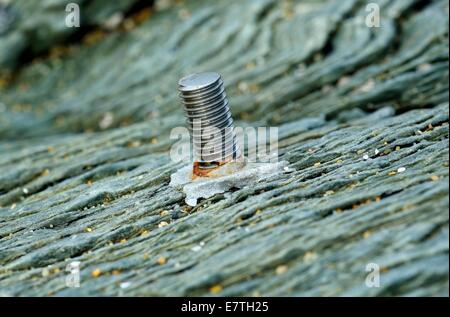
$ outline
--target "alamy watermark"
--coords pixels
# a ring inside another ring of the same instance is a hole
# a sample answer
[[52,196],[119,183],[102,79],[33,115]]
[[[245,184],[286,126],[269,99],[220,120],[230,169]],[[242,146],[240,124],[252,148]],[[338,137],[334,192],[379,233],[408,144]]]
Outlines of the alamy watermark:
[[375,27],[378,28],[381,26],[380,23],[380,8],[378,4],[374,3],[370,3],[368,4],[367,4],[365,9],[368,13],[366,17],[365,22],[366,26],[371,28]]
[[78,4],[74,3],[70,3],[68,4],[67,4],[65,9],[66,13],[65,23],[66,27],[71,28],[77,27],[76,28],[80,27],[80,9]]
[[66,286],[72,288],[76,288],[80,287],[80,270],[81,262],[79,261],[73,261],[67,265],[66,270],[69,274],[66,277]]
[[366,277],[365,282],[366,286],[370,288],[379,288],[380,286],[380,268],[378,264],[374,263],[368,263],[365,268],[366,272],[370,272],[369,273]]
[[213,157],[212,161],[217,160],[217,153],[221,154],[220,160],[223,161],[233,153],[235,149],[233,143],[240,151],[241,157],[245,157],[248,162],[270,163],[278,162],[278,127],[241,127],[227,128],[220,130],[214,127],[209,127],[203,128],[200,121],[195,120],[190,133],[189,129],[184,127],[176,127],[171,130],[170,139],[176,141],[172,146],[170,150],[170,158],[174,163],[183,162],[187,163],[199,160],[208,161],[207,157]]

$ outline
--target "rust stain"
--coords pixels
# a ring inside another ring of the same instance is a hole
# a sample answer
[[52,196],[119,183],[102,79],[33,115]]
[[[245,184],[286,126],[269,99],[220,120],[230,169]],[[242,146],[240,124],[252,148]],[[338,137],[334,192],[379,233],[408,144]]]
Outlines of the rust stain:
[[208,164],[216,165],[213,167],[206,168],[202,168],[202,163],[197,161],[193,163],[193,179],[194,179],[198,177],[210,177],[210,173],[216,170],[221,166],[227,163],[227,161],[219,162],[212,162]]

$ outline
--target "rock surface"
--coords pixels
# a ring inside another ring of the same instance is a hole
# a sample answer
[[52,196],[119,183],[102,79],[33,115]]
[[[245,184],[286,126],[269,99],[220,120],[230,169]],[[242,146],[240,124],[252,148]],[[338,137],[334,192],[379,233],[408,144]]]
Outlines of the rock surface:
[[114,20],[120,19],[121,15],[138,3],[138,0],[120,0],[116,1],[100,0],[78,0],[74,1],[64,0],[50,0],[34,1],[18,0],[11,4],[9,0],[1,0],[0,5],[0,66],[11,68],[17,67],[23,55],[33,55],[42,53],[60,43],[79,33],[80,29],[66,26],[66,14],[73,12],[69,4],[77,4],[80,9],[80,22],[83,30],[98,26],[108,27]]
[[[381,28],[366,27],[366,1],[251,1],[162,1],[127,17],[126,10],[132,1],[122,1],[123,22],[111,32],[95,27],[79,41],[58,46],[58,37],[41,35],[50,54],[37,57],[14,72],[2,68],[0,80],[0,295],[192,295],[313,296],[368,295],[448,295],[449,217],[448,1],[376,0],[381,8]],[[185,124],[177,93],[177,79],[189,73],[210,70],[220,72],[224,79],[237,126],[279,126],[279,159],[288,161],[291,170],[249,186],[203,200],[194,208],[185,205],[183,193],[169,186],[170,176],[183,165],[172,163],[168,153],[173,140],[168,139],[171,129]],[[0,37],[0,59],[18,62],[25,48],[34,57],[36,38],[23,39],[24,21],[19,21]],[[37,35],[45,25],[56,25],[65,19],[64,6],[41,5],[31,21]],[[66,287],[67,265],[74,261],[81,262],[81,287]],[[370,288],[365,285],[368,263],[376,263],[381,269],[380,288]],[[110,1],[99,1],[97,13],[115,11]],[[23,1],[16,1],[12,7],[20,11]]]

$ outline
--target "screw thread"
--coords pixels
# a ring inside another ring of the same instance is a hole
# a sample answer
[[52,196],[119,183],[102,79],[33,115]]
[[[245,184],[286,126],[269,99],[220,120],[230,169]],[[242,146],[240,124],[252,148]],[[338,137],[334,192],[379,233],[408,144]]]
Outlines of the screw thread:
[[207,168],[237,158],[239,154],[236,138],[234,131],[233,121],[222,79],[220,75],[216,73],[201,73],[197,74],[192,74],[179,80],[179,95],[183,104],[194,151],[194,160],[200,163],[200,167]]

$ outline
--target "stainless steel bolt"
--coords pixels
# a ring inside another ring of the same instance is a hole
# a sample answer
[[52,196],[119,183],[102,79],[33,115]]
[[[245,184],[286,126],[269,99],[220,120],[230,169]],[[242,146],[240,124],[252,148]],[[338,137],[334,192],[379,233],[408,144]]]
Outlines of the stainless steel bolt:
[[185,112],[193,146],[194,152],[194,167],[197,162],[199,169],[211,169],[237,158],[240,156],[233,125],[233,121],[223,83],[220,75],[214,72],[203,72],[189,75],[179,80],[179,93]]

